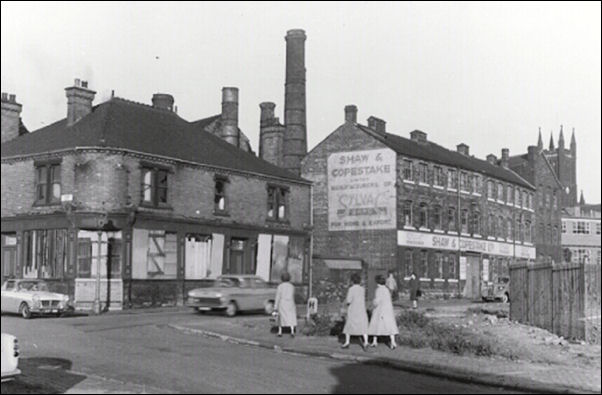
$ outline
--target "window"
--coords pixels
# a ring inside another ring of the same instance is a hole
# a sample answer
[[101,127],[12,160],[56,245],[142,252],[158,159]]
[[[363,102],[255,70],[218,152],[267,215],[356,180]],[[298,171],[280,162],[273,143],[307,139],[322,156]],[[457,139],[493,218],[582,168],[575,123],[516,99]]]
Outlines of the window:
[[448,279],[457,279],[456,260],[456,255],[454,254],[450,254],[445,258],[449,257],[447,264],[448,275],[447,276]]
[[546,243],[545,234],[545,225],[540,223],[539,227],[539,231],[538,236],[541,243]]
[[507,188],[507,203],[510,204],[514,204],[514,187],[509,185]]
[[502,201],[504,200],[504,187],[502,183],[498,183],[497,186],[497,200]]
[[448,188],[453,190],[457,189],[457,182],[456,171],[453,169],[448,169]]
[[444,180],[443,169],[439,166],[435,166],[434,169],[434,183],[436,186],[440,186],[443,187],[444,185]]
[[548,186],[547,191],[545,194],[545,207],[549,207],[551,204],[551,195],[552,193],[550,188]]
[[160,230],[134,229],[133,246],[133,250],[139,252],[132,257],[132,277],[135,279],[175,279],[177,276],[177,234]]
[[443,278],[443,255],[441,252],[437,252],[431,255],[431,261],[429,267],[429,278],[435,278],[439,279]]
[[467,232],[468,234],[468,211],[467,209],[463,209],[461,213],[461,232],[466,234]]
[[552,244],[558,244],[560,240],[559,239],[558,227],[556,224],[553,229],[553,237]]
[[563,221],[561,226],[562,226],[561,230],[562,234],[566,234],[567,232],[567,223],[564,221]]
[[513,238],[513,232],[512,221],[509,217],[506,222],[507,224],[507,238],[508,240],[512,240]]
[[428,252],[426,251],[421,251],[420,254],[420,265],[418,269],[418,272],[416,273],[419,278],[428,278]]
[[42,164],[36,165],[35,172],[35,189],[36,193],[35,200],[35,204],[55,204],[60,202],[61,198],[61,164]]
[[408,250],[406,250],[404,255],[405,257],[405,278],[410,277],[414,270],[413,266],[412,255],[412,251]]
[[508,234],[507,231],[506,226],[507,228],[507,224],[506,222],[502,216],[499,216],[498,221],[499,219],[500,230],[499,228],[500,237],[502,238],[506,238]]
[[413,181],[413,176],[414,178],[413,171],[413,162],[410,160],[404,160],[403,174],[404,180]]
[[441,219],[441,207],[439,206],[435,206],[432,212],[432,228],[439,230],[442,228]]
[[590,223],[585,221],[578,221],[577,223],[576,221],[577,227],[573,226],[573,234],[590,234]]
[[464,191],[468,192],[470,187],[469,188],[468,175],[466,172],[461,172],[461,179],[460,186],[462,191]]
[[600,235],[601,233],[601,223],[599,222],[597,223],[596,224],[596,235]]
[[558,208],[558,205],[557,192],[555,189],[553,192],[553,207],[554,209]]
[[496,195],[494,190],[495,186],[494,182],[492,180],[488,180],[487,184],[488,188],[487,193],[487,197],[490,199],[495,199]]
[[481,194],[482,192],[482,180],[480,175],[476,174],[475,174],[473,178],[473,193]]
[[412,210],[412,201],[408,200],[404,202],[403,211],[404,226],[411,226],[413,225]]
[[148,205],[156,207],[167,204],[168,178],[168,172],[166,169],[150,168],[142,168],[142,203]]
[[493,214],[490,214],[489,217],[489,231],[488,235],[492,237],[495,237],[497,233],[496,218]]
[[288,188],[282,187],[268,186],[268,218],[276,220],[285,220],[287,217],[287,208]]
[[[523,241],[527,242],[531,242],[531,236],[532,238],[531,231],[531,223],[530,221],[526,221],[525,224],[525,237],[524,235],[525,240]],[[556,229],[557,231],[557,228]]]
[[479,234],[481,233],[480,224],[481,219],[480,216],[480,212],[477,210],[473,208],[472,228],[472,233],[475,234]]
[[215,180],[214,208],[216,213],[223,213],[227,211],[226,188],[227,179],[222,177],[216,177]]
[[543,185],[542,186],[540,183],[539,188],[537,193],[539,202],[539,207],[544,207],[545,203],[545,193]]
[[420,203],[419,210],[419,228],[427,228],[428,226],[428,207],[426,203]]
[[548,244],[552,244],[553,237],[552,234],[552,227],[549,223],[547,226],[546,240]]
[[532,211],[533,210],[535,209],[534,198],[534,193],[530,193],[529,195],[530,197],[530,202],[529,207]]
[[53,229],[51,230],[36,230],[24,232],[25,257],[24,278],[59,278],[63,276],[67,265],[68,244],[67,229]]
[[457,231],[456,218],[456,208],[452,206],[451,205],[448,209],[448,222],[447,220],[448,226],[448,231],[455,232]]
[[515,205],[520,207],[522,204],[521,197],[521,193],[518,187],[517,189],[516,187],[515,192]]
[[99,239],[98,232],[79,230],[77,237],[78,254],[77,259],[77,277],[82,278],[94,278],[98,272],[102,278],[112,277],[113,278],[121,278],[122,266],[122,247],[121,232],[102,232]]
[[420,163],[419,166],[419,182],[422,183],[427,184],[428,182],[428,168],[427,164],[423,163]]

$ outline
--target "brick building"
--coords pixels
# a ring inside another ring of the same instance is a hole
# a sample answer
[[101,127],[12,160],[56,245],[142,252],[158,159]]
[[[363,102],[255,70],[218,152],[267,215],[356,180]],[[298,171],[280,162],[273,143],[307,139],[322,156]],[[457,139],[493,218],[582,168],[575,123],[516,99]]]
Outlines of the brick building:
[[596,263],[600,265],[602,261],[601,250],[602,212],[600,204],[586,204],[582,192],[578,206],[568,207],[563,208],[561,237],[563,253],[565,260],[575,263]]
[[362,264],[367,266],[369,293],[374,289],[373,276],[393,269],[400,279],[407,279],[414,270],[421,280],[423,289],[434,293],[457,294],[480,299],[480,280],[491,280],[508,274],[508,266],[513,260],[535,260],[535,249],[532,243],[532,230],[535,226],[534,199],[535,187],[508,167],[508,152],[504,151],[502,164],[492,155],[485,161],[471,156],[467,144],[459,144],[456,152],[446,149],[428,140],[426,133],[414,130],[410,139],[386,132],[386,121],[370,116],[367,126],[357,123],[357,107],[348,105],[345,109],[345,122],[314,148],[302,162],[302,176],[313,182],[313,294],[323,301],[340,294],[348,282],[340,269],[360,269]]
[[187,291],[206,279],[225,273],[253,273],[269,280],[278,280],[281,271],[287,268],[296,284],[305,285],[308,280],[310,233],[310,183],[249,153],[248,142],[238,127],[238,92],[236,88],[224,88],[222,94],[222,114],[189,123],[176,114],[171,95],[156,94],[151,106],[114,97],[93,107],[94,91],[78,80],[67,89],[67,117],[31,133],[20,133],[20,107],[13,96],[2,95],[1,196],[2,252],[2,277],[45,278],[56,289],[70,294],[80,307],[89,307],[94,297],[96,272],[100,271],[102,278],[102,300],[115,308],[153,305],[182,304]]
[[563,133],[562,125],[559,137],[559,146],[555,149],[553,136],[550,136],[549,149],[544,149],[542,138],[540,130],[537,146],[529,146],[527,153],[510,157],[509,162],[510,168],[527,180],[537,188],[536,206],[537,226],[534,239],[536,244],[538,259],[551,259],[556,262],[562,261],[563,257],[561,253],[561,226],[562,208],[577,205],[576,162],[576,143],[574,131],[571,138],[570,149],[566,149]]

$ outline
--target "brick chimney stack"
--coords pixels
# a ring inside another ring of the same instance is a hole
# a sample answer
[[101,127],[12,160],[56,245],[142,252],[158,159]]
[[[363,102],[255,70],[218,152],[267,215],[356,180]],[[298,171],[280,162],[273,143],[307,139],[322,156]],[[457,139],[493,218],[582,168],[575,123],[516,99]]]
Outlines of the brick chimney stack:
[[22,105],[16,102],[16,96],[13,94],[8,94],[3,92],[1,95],[1,142],[3,143],[19,136],[20,120],[20,114],[22,110]]
[[501,153],[502,154],[501,159],[501,166],[505,168],[508,168],[509,164],[509,149],[507,148],[502,148]]
[[489,163],[493,165],[496,165],[497,163],[497,157],[493,154],[488,154],[486,158]]
[[368,123],[368,127],[374,130],[378,133],[382,135],[386,135],[386,121],[383,120],[373,116],[370,116],[367,121]]
[[96,92],[88,88],[88,82],[76,78],[72,87],[65,88],[66,94],[68,101],[67,121],[67,125],[71,126],[90,113],[92,109],[92,105]]
[[285,133],[285,127],[279,123],[279,118],[274,116],[275,103],[271,102],[263,102],[259,104],[261,112],[260,119],[260,134],[259,157],[277,166],[282,167],[283,165],[283,141]]
[[222,90],[222,109],[221,118],[222,130],[221,134],[223,139],[227,142],[239,148],[239,141],[240,139],[238,127],[238,88],[232,87],[224,87]]
[[462,154],[466,156],[469,156],[469,147],[467,144],[463,143],[457,145],[457,152]]
[[357,121],[357,110],[358,112],[357,106],[353,105],[346,105],[344,109],[345,115],[345,122],[348,123],[356,123]]
[[153,107],[169,111],[173,111],[174,107],[174,98],[172,95],[163,93],[155,93],[152,98],[152,103]]
[[285,93],[285,109],[284,122],[286,129],[283,144],[283,167],[296,174],[300,174],[301,161],[307,152],[306,107],[306,90],[305,85],[306,81],[305,56],[305,45],[306,35],[304,30],[298,29],[288,30],[285,38],[286,42],[286,70]]

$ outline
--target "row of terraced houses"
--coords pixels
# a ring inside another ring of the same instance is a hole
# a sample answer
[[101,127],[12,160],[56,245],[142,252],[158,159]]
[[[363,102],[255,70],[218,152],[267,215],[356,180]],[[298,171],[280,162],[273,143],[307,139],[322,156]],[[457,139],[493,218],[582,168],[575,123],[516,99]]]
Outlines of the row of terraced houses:
[[238,88],[222,88],[222,113],[192,121],[183,120],[175,111],[174,98],[165,92],[155,94],[150,105],[115,97],[93,106],[95,92],[80,79],[66,89],[67,117],[36,131],[28,131],[21,118],[22,107],[13,95],[2,94],[1,210],[2,220],[2,278],[46,278],[53,288],[70,294],[82,309],[92,306],[97,272],[102,278],[102,294],[111,308],[183,304],[188,290],[222,274],[255,274],[276,283],[284,270],[289,272],[302,300],[311,292],[322,301],[340,298],[352,271],[361,271],[372,291],[374,275],[393,270],[403,285],[413,271],[420,279],[425,291],[478,298],[482,281],[492,281],[508,274],[509,265],[516,261],[560,260],[561,207],[576,205],[576,146],[574,134],[569,149],[565,149],[561,130],[561,146],[544,151],[541,140],[524,154],[511,157],[507,148],[482,160],[470,154],[469,145],[461,143],[452,151],[431,141],[426,133],[415,129],[408,138],[386,131],[386,121],[371,115],[365,124],[358,123],[356,106],[346,106],[343,123],[309,152],[307,146],[306,107],[305,32],[291,29],[286,36],[286,71],[284,121],[280,122],[272,102],[260,103],[260,154],[254,154],[246,134],[238,127]]

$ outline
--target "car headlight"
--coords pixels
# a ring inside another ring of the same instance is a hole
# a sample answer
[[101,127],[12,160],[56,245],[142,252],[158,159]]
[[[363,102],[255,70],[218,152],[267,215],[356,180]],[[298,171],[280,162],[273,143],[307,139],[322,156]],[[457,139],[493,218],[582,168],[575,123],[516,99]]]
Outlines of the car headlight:
[[224,296],[220,296],[219,299],[222,304],[226,303],[228,299]]

